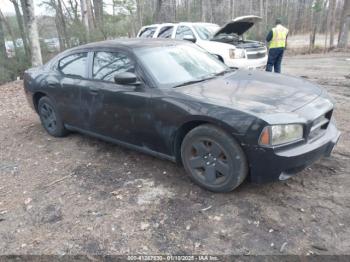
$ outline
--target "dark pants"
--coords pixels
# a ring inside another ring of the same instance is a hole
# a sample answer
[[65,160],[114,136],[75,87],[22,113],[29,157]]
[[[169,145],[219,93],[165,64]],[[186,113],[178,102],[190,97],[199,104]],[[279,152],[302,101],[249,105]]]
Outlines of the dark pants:
[[271,72],[274,67],[274,72],[279,73],[281,72],[281,64],[284,51],[284,48],[272,48],[270,49],[269,50],[268,60],[267,62],[266,71]]

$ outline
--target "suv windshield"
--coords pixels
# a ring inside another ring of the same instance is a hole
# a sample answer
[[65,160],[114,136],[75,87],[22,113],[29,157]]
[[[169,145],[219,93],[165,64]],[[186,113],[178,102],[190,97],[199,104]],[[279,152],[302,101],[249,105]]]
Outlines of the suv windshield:
[[206,80],[229,70],[229,68],[224,64],[212,55],[197,47],[186,44],[177,45],[158,47],[151,47],[136,49],[135,52],[143,64],[156,81],[160,88],[164,88],[173,87]]
[[212,38],[215,32],[219,30],[220,27],[218,25],[212,24],[208,24],[210,25],[195,25],[193,26],[197,33],[199,37],[203,40],[208,40]]

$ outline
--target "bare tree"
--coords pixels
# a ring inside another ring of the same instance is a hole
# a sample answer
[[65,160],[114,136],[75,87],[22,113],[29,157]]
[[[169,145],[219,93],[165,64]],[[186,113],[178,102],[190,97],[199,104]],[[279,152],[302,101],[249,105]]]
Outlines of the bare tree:
[[207,1],[205,0],[201,0],[201,20],[202,22],[206,22],[207,20]]
[[67,31],[66,21],[65,17],[63,13],[62,3],[61,0],[51,0],[47,2],[42,2],[44,3],[51,7],[55,12],[55,23],[59,41],[60,49],[61,51],[69,47],[69,39]]
[[343,9],[342,18],[340,22],[340,28],[338,44],[338,48],[346,48],[348,44],[348,38],[350,26],[350,0],[345,0],[344,3]]
[[310,52],[314,49],[315,45],[316,35],[318,28],[320,20],[322,8],[322,1],[324,0],[316,0],[313,2],[311,2],[312,8],[311,6],[312,18],[312,27],[310,33],[310,41],[309,50]]
[[37,66],[42,65],[42,60],[41,51],[38,32],[36,19],[33,0],[24,0],[24,5],[22,6],[23,12],[27,14],[26,21],[28,21],[28,24],[26,25],[28,33],[30,46],[31,50],[31,62],[32,66]]
[[153,22],[158,22],[156,23],[160,22],[160,14],[163,1],[164,0],[156,0],[156,4],[154,13],[153,14]]
[[93,0],[93,8],[95,17],[96,27],[100,29],[100,30],[103,29],[103,0]]
[[88,13],[87,6],[87,1],[85,0],[80,0],[81,10],[82,20],[84,27],[86,39],[86,41],[89,41],[90,37],[90,26]]
[[233,20],[234,18],[235,5],[235,1],[234,0],[230,0],[230,4],[229,9],[230,15],[229,13],[230,20]]
[[327,50],[328,34],[328,33],[330,30],[330,12],[331,12],[329,8],[327,10],[327,6],[329,1],[327,0],[324,3],[324,13],[326,17],[325,20],[325,41],[324,52],[328,51]]
[[336,0],[331,0],[329,4],[330,16],[330,40],[329,44],[330,48],[333,48],[334,46],[334,36],[335,32],[336,18]]
[[10,0],[12,3],[14,7],[16,15],[17,22],[19,30],[23,43],[23,45],[26,57],[29,58],[30,56],[30,49],[28,43],[28,37],[26,33],[25,32],[23,20],[22,15],[20,11],[19,4],[17,0]]
[[7,58],[6,48],[5,41],[5,35],[3,26],[3,22],[1,18],[0,21],[0,59],[3,59],[4,62]]
[[143,25],[143,11],[144,1],[142,0],[136,0],[137,14],[137,18],[138,26],[140,29]]

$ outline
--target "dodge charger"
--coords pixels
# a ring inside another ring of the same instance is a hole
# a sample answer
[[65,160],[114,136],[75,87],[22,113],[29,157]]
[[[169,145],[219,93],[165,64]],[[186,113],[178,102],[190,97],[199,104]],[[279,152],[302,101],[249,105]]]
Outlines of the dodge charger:
[[228,192],[239,186],[246,178],[255,183],[261,183],[288,179],[322,157],[330,155],[340,135],[335,125],[333,114],[334,106],[332,100],[322,88],[303,79],[284,75],[255,71],[230,69],[215,57],[194,44],[184,41],[152,39],[124,39],[92,43],[64,51],[40,67],[29,69],[24,74],[24,87],[29,103],[38,114],[45,130],[52,136],[61,137],[72,131],[84,133],[113,143],[176,162],[182,165],[192,180],[200,186],[214,192]]

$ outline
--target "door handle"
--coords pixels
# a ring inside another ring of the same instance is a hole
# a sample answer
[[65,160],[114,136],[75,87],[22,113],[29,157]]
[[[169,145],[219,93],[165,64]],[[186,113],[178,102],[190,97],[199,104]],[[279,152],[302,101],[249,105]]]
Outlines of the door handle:
[[89,87],[89,93],[91,93],[93,95],[97,95],[98,93],[98,89],[93,87]]

